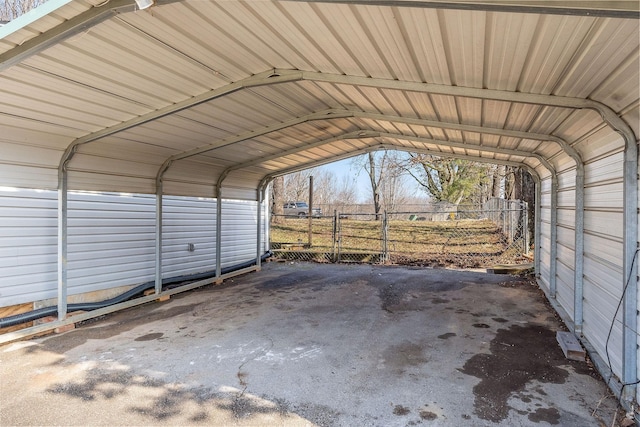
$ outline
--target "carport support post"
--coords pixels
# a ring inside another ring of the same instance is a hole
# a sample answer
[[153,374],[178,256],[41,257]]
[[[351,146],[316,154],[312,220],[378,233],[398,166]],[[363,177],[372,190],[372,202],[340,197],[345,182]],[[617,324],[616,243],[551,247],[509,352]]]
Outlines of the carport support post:
[[550,278],[549,276],[550,294],[551,298],[555,299],[557,292],[557,284],[556,280],[557,274],[557,199],[558,187],[557,178],[554,172],[551,177],[552,183],[551,183],[550,206]]
[[156,181],[156,203],[155,244],[155,293],[160,294],[162,290],[162,233],[163,211],[163,186],[162,179],[158,178]]
[[58,277],[57,298],[57,302],[58,320],[65,320],[67,312],[67,265],[68,243],[68,178],[66,168],[66,163],[63,163],[59,169],[58,186],[58,264],[57,273]]
[[541,181],[539,178],[535,179],[534,177],[535,181],[535,200],[534,213],[535,217],[534,230],[534,270],[536,278],[539,278],[541,273],[540,269],[541,259],[540,261],[541,245],[541,205],[540,207],[541,199]]
[[574,281],[574,331],[575,335],[582,335],[583,319],[584,281],[583,283],[584,269],[584,165],[576,160],[576,180],[575,195],[576,199],[575,204],[575,242],[574,246],[575,250]]
[[624,238],[623,287],[624,292],[623,297],[623,357],[622,364],[623,373],[622,383],[631,385],[624,387],[622,399],[632,403],[636,396],[636,383],[638,376],[637,356],[638,346],[638,338],[635,332],[638,322],[638,288],[637,283],[638,262],[636,258],[638,247],[638,153],[636,140],[629,135],[626,139],[626,146],[624,158],[624,186],[623,199],[624,209],[623,218],[625,234]]
[[256,262],[256,266],[258,271],[260,270],[261,266],[262,246],[261,248],[262,238],[262,205],[264,198],[264,193],[260,188],[257,191],[257,245],[256,249],[257,253]]
[[312,241],[313,235],[312,231],[313,213],[313,176],[309,176],[309,193],[308,216],[308,224],[309,222],[308,231],[308,238],[309,248],[311,248],[313,244]]
[[222,221],[222,200],[221,187],[218,185],[216,189],[216,251],[216,283],[221,283],[221,255],[222,237],[221,233]]

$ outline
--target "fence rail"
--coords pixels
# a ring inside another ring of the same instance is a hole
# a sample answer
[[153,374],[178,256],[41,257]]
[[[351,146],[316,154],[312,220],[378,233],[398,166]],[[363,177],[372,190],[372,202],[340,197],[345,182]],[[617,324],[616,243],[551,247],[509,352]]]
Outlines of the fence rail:
[[331,216],[309,218],[272,217],[271,246],[275,257],[324,262],[360,262],[462,267],[488,267],[498,264],[514,264],[522,261],[523,254],[529,253],[529,238],[527,230],[527,207],[525,202],[493,199],[480,206],[443,210],[367,213],[341,212],[335,210]]

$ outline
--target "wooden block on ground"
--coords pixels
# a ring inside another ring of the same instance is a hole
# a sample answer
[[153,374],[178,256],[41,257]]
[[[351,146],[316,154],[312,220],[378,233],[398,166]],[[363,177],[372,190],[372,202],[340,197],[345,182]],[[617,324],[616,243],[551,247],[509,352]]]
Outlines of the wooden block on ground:
[[491,268],[487,269],[487,273],[500,274],[519,274],[525,272],[534,268],[534,263],[525,263],[527,264],[511,265],[496,265]]
[[585,360],[586,353],[576,338],[572,333],[563,331],[558,331],[556,337],[559,344],[566,358],[570,360],[583,361]]
[[[161,302],[166,301],[170,299],[170,295],[163,295],[158,298],[157,301]],[[145,296],[153,295],[155,293],[155,289],[147,289],[144,293]]]
[[75,329],[75,324],[73,323],[67,325],[55,328],[54,331],[56,333],[61,333],[69,331]]

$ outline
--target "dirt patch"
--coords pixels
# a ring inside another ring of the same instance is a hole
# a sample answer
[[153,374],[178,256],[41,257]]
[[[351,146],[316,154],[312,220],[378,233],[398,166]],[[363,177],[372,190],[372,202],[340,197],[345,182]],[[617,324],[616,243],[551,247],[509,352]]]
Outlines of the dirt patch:
[[155,340],[160,338],[165,334],[161,333],[151,333],[149,334],[148,334],[135,338],[134,341],[148,341]]
[[[469,359],[460,372],[482,379],[473,389],[475,397],[475,413],[482,419],[498,422],[506,418],[510,409],[506,402],[512,394],[523,391],[528,382],[534,380],[544,383],[560,384],[565,382],[570,373],[558,366],[570,364],[577,366],[581,364],[566,360],[557,345],[554,331],[538,324],[529,324],[524,326],[514,325],[507,329],[499,329],[490,346],[491,354],[478,354]],[[551,420],[553,413],[541,412],[537,417],[547,416]]]
[[490,325],[483,323],[476,323],[472,325],[473,327],[483,329],[490,328]]
[[409,408],[406,407],[401,405],[396,405],[393,411],[394,415],[403,416],[409,414],[410,412]]
[[438,418],[437,414],[434,413],[430,411],[425,410],[421,410],[423,411],[420,411],[420,416],[422,420],[425,420],[432,421]]
[[550,424],[555,425],[559,424],[560,419],[560,415],[559,411],[555,408],[539,408],[534,412],[529,414],[528,419],[533,422],[540,423],[538,422],[544,421]]
[[441,339],[446,339],[457,336],[457,334],[455,333],[444,333],[446,334],[439,335],[438,338]]
[[391,368],[402,373],[407,368],[419,366],[428,362],[428,359],[425,355],[423,349],[420,345],[407,341],[406,341],[398,345],[389,347],[384,351],[383,355],[387,365]]

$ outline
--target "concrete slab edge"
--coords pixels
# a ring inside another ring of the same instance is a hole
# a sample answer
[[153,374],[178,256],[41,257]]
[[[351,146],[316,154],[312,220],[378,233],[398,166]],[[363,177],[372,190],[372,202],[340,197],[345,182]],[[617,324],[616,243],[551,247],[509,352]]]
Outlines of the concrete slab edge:
[[134,299],[110,306],[68,317],[66,319],[54,321],[15,331],[0,335],[0,345],[27,338],[31,336],[61,329],[66,326],[128,308],[159,300],[161,298],[187,291],[237,276],[259,270],[259,266],[252,266],[215,277],[201,280],[182,286],[166,290],[158,294],[154,294]]

